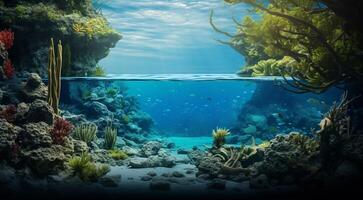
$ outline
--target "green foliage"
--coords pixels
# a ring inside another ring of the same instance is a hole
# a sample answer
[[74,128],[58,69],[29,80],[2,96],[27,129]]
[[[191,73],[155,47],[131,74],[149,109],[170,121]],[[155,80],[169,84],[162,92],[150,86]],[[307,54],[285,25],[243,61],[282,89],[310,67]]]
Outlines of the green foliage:
[[78,126],[74,129],[73,137],[78,140],[81,140],[89,144],[96,139],[97,130],[97,126],[95,124],[91,123],[86,123],[88,124],[82,124]]
[[107,165],[102,165],[98,166],[94,163],[93,163],[91,158],[88,154],[84,153],[80,156],[76,156],[70,159],[68,162],[69,167],[73,170],[74,175],[76,175],[80,177],[83,181],[87,181],[96,182],[98,179],[106,174],[110,171],[110,167]]
[[118,91],[117,89],[113,88],[108,88],[106,91],[106,95],[109,97],[115,97],[117,95]]
[[106,76],[106,73],[103,67],[99,65],[97,65],[92,74],[92,76],[98,77],[102,77]]
[[115,150],[109,150],[109,153],[112,158],[116,160],[123,160],[128,158],[128,156],[124,151],[117,149],[113,149]]
[[73,29],[73,31],[77,34],[81,35],[85,35],[90,39],[97,36],[104,36],[112,34],[118,34],[118,32],[110,27],[108,23],[105,18],[101,17],[95,17],[93,18],[89,18],[85,20],[87,21],[81,22],[77,22],[72,25]]
[[109,125],[108,126],[107,125],[105,129],[104,133],[105,131],[104,140],[105,138],[104,144],[104,148],[107,149],[112,149],[110,150],[114,149],[117,139],[117,130],[111,127],[113,126]]
[[236,22],[237,33],[235,35],[229,34],[220,30],[213,24],[211,14],[211,23],[214,29],[219,32],[231,38],[227,43],[243,55],[246,59],[246,71],[250,72],[252,76],[271,75],[275,75],[288,76],[294,79],[290,82],[286,82],[282,85],[297,92],[322,92],[333,85],[345,81],[359,81],[363,70],[363,63],[359,53],[361,51],[357,43],[359,34],[354,33],[352,34],[345,31],[344,26],[345,22],[335,14],[332,10],[327,7],[321,7],[320,1],[314,0],[301,1],[297,0],[288,1],[282,0],[271,1],[251,0],[226,0],[224,1],[231,4],[246,3],[254,9],[253,16],[248,16],[241,22]]

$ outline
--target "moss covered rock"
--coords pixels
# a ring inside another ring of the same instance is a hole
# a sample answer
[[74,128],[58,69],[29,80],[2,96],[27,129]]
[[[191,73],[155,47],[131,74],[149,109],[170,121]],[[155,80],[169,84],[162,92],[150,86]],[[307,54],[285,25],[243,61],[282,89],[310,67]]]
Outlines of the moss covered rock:
[[16,0],[12,1],[0,1],[0,29],[11,28],[15,33],[15,37],[14,46],[11,52],[11,56],[17,70],[24,70],[38,73],[44,78],[47,74],[47,64],[49,41],[51,37],[62,41],[65,46],[63,60],[64,65],[62,70],[68,75],[83,75],[93,72],[99,60],[108,55],[109,49],[115,46],[118,41],[122,38],[121,35],[110,27],[106,19],[94,9],[91,0],[33,0],[29,1]]

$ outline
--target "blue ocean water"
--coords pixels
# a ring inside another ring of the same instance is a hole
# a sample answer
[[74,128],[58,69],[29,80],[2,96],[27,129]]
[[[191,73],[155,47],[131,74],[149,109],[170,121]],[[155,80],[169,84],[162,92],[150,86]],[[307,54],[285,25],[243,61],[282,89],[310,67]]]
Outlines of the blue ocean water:
[[[246,120],[250,117],[255,118],[263,117],[265,121],[269,120],[268,116],[279,115],[291,115],[285,117],[283,127],[289,131],[294,130],[294,128],[310,130],[310,124],[317,125],[322,116],[330,104],[339,97],[339,91],[333,90],[322,95],[306,94],[292,94],[273,84],[276,77],[242,78],[232,74],[201,74],[133,75],[110,75],[106,77],[64,78],[64,81],[74,82],[77,83],[82,82],[91,85],[96,82],[105,83],[115,88],[127,89],[127,95],[137,98],[140,109],[150,115],[154,123],[154,128],[159,133],[166,136],[210,136],[213,129],[217,127],[225,127],[240,132],[251,125],[257,126]],[[279,129],[278,125],[269,127],[262,127],[262,130]],[[299,119],[293,123],[293,118]],[[286,130],[277,130],[281,132]]]

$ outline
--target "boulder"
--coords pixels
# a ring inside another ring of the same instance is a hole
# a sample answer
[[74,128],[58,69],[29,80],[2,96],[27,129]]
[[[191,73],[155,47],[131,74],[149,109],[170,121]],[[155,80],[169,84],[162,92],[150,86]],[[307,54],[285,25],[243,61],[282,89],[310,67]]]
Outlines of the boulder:
[[34,123],[40,122],[44,122],[50,125],[52,125],[54,120],[54,113],[53,109],[46,101],[40,100],[36,100],[30,104],[28,113],[27,114],[27,122],[29,123],[36,122]]
[[17,111],[15,115],[15,123],[18,124],[24,124],[27,120],[27,115],[29,111],[29,105],[23,102],[17,105]]
[[41,147],[47,147],[51,146],[53,142],[50,133],[49,135],[50,129],[50,128],[47,123],[42,122],[38,122],[40,123],[33,123],[25,124],[17,139],[19,144],[24,148],[29,149],[33,149]]
[[156,141],[151,141],[146,143],[142,146],[141,150],[141,154],[146,157],[153,156],[153,155],[157,155],[162,146],[162,144],[160,142]]
[[9,123],[5,120],[4,119],[0,119],[0,152],[9,150],[12,146],[16,144],[16,139],[21,131],[22,129]]
[[137,155],[139,154],[139,150],[128,146],[123,146],[122,148],[122,152],[123,150],[127,155],[132,156]]
[[269,180],[268,182],[268,177],[264,174],[262,174],[256,177],[252,177],[250,180],[250,188],[255,189],[266,189],[270,187]]
[[99,183],[105,187],[117,187],[121,181],[121,175],[108,175],[101,177],[98,181]]
[[146,158],[139,157],[131,158],[129,164],[130,167],[133,168],[141,168],[160,167],[170,167],[168,168],[175,166],[175,158],[170,156],[166,157],[155,156],[151,156],[147,158]]
[[46,85],[43,83],[41,78],[38,74],[34,73],[30,73],[27,80],[23,86],[21,88],[19,92],[20,99],[27,103],[32,102],[37,99],[44,100],[48,99],[47,98],[48,93],[48,89]]
[[89,148],[86,142],[79,140],[77,140],[73,139],[73,143],[74,153],[78,155],[79,155],[85,152],[88,152]]
[[182,173],[178,171],[174,171],[172,174],[173,177],[181,178],[186,176]]
[[98,118],[108,116],[110,115],[110,111],[108,110],[107,106],[99,102],[95,101],[89,101],[91,102],[86,102],[84,105],[84,110],[86,115],[91,118]]

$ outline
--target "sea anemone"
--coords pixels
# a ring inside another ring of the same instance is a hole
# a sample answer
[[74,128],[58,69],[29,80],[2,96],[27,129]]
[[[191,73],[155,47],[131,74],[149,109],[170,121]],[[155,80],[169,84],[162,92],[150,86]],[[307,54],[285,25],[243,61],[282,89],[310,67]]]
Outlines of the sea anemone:
[[222,147],[225,143],[225,137],[229,135],[230,133],[229,129],[223,128],[218,128],[217,126],[217,128],[213,130],[212,135],[214,140],[213,145],[214,143],[214,147],[218,148]]

